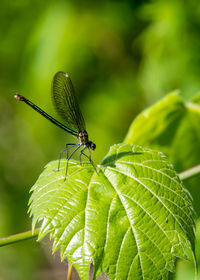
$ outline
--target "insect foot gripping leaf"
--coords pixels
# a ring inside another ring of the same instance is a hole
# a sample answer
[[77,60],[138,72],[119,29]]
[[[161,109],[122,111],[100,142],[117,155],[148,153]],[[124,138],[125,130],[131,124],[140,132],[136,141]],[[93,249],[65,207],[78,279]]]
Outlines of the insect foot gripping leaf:
[[67,257],[69,262],[74,265],[82,279],[88,279],[88,275],[90,264],[94,263],[94,280],[102,272],[106,273],[110,279],[156,279],[168,279],[168,271],[174,271],[176,257],[190,259],[194,252],[194,229],[193,210],[190,196],[183,186],[172,166],[163,154],[129,144],[119,144],[113,146],[98,168],[98,175],[90,165],[86,164],[81,165],[75,161],[70,161],[67,178],[65,181],[65,164],[63,160],[59,173],[54,171],[57,167],[57,160],[48,164],[32,189],[32,195],[30,199],[30,210],[33,217],[33,228],[37,221],[42,221],[39,240],[50,232],[50,237],[54,239],[53,252],[60,248],[62,261]]

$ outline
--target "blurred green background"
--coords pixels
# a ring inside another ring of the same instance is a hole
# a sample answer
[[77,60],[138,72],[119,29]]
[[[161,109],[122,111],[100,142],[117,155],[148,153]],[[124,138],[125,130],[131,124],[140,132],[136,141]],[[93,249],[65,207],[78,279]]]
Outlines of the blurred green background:
[[[186,101],[200,90],[200,5],[198,0],[185,1],[173,0],[141,1],[76,1],[2,0],[0,14],[0,124],[0,233],[1,237],[28,230],[31,226],[31,221],[27,214],[27,206],[30,188],[34,183],[46,164],[50,161],[58,158],[59,152],[64,149],[67,142],[71,142],[71,137],[22,103],[16,101],[12,96],[17,92],[27,97],[53,116],[57,117],[52,105],[50,94],[53,75],[60,70],[68,73],[74,85],[91,140],[96,143],[97,149],[91,154],[95,163],[100,163],[112,144],[122,142],[132,121],[139,112],[174,89],[179,89]],[[50,256],[50,247],[48,239],[39,244],[33,240],[5,247],[0,249],[0,280],[47,279],[66,279],[65,270],[67,264],[59,265],[59,256]],[[193,268],[187,264],[185,273],[178,279],[189,279],[190,272]]]

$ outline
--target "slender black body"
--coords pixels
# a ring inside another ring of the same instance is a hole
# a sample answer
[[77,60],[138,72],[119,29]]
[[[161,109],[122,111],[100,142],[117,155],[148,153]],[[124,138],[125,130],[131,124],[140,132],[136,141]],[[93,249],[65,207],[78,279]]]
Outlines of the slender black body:
[[[78,139],[79,143],[75,144],[66,144],[66,149],[60,153],[58,169],[59,171],[61,155],[65,152],[67,152],[67,159],[66,174],[65,179],[67,175],[68,162],[77,150],[82,147],[79,158],[81,162],[81,156],[83,155],[87,157],[94,168],[95,168],[93,163],[91,159],[91,154],[90,149],[95,150],[96,146],[92,141],[89,141],[88,133],[86,132],[86,128],[84,120],[81,112],[78,106],[73,86],[71,80],[68,75],[63,72],[57,72],[53,78],[52,89],[52,97],[55,108],[57,112],[64,120],[67,126],[58,121],[54,118],[49,115],[36,105],[26,98],[18,94],[14,96],[17,100],[24,102],[47,119],[53,123],[74,136]],[[75,147],[75,149],[68,157],[68,150]],[[89,156],[83,153],[87,148],[89,152]]]

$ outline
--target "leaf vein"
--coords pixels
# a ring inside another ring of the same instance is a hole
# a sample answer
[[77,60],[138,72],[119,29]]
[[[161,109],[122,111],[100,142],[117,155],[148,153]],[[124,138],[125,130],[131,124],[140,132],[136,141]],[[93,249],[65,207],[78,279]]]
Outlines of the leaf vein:
[[109,166],[107,168],[117,172],[124,175],[129,177],[130,178],[131,178],[136,181],[143,186],[144,186],[145,190],[146,189],[154,195],[157,199],[171,214],[177,222],[182,229],[185,234],[187,235],[187,233],[185,229],[184,229],[182,225],[177,218],[169,208],[168,210],[168,208],[162,200],[160,200],[158,196],[144,184],[139,180],[135,177],[131,176],[130,175],[123,172],[115,168],[113,168]]

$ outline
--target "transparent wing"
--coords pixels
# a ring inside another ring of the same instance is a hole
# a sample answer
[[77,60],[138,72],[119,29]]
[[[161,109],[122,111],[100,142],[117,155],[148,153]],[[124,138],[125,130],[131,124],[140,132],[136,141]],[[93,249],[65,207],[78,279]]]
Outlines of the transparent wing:
[[52,96],[54,105],[57,112],[64,120],[67,125],[68,126],[77,132],[77,133],[85,131],[86,129],[85,123],[77,102],[73,86],[71,80],[67,74],[63,72],[57,72],[54,77],[53,79],[52,90]]

